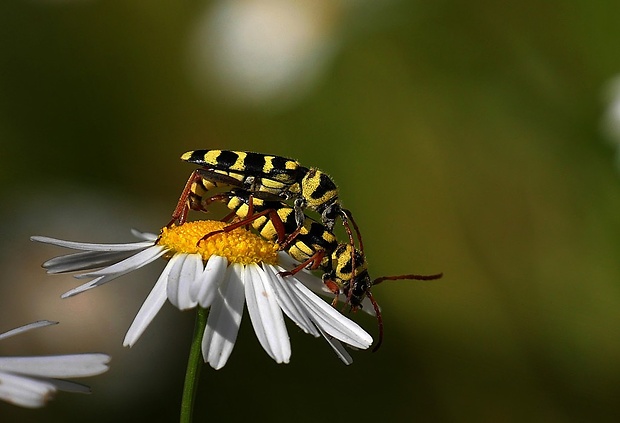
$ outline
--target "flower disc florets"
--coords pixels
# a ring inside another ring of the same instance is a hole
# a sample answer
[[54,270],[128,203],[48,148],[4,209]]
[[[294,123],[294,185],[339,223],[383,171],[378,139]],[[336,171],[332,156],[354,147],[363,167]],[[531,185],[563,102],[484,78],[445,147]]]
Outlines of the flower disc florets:
[[227,226],[227,223],[218,221],[192,221],[179,226],[164,227],[157,243],[170,250],[170,257],[176,253],[200,254],[205,262],[214,255],[226,258],[231,263],[247,264],[256,263],[265,263],[275,265],[277,261],[277,245],[269,242],[259,236],[243,228],[238,228],[229,232],[215,234],[205,239],[201,239],[209,233],[220,230]]

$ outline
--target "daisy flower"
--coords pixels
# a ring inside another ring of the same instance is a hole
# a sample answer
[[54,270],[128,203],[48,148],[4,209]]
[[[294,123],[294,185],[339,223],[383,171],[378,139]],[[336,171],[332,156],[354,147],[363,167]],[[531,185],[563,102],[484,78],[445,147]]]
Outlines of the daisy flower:
[[[19,406],[34,408],[43,406],[58,390],[79,393],[90,393],[90,387],[57,378],[68,378],[94,376],[109,370],[107,364],[110,359],[109,355],[96,353],[86,353],[84,354],[39,356],[0,357],[0,399]],[[56,322],[44,320],[28,324],[0,334],[0,340],[37,328],[56,324]]]
[[372,337],[358,325],[343,315],[312,291],[322,284],[320,279],[302,271],[294,276],[282,277],[278,274],[294,263],[287,254],[277,251],[276,245],[243,228],[226,233],[217,234],[200,241],[204,235],[223,228],[227,223],[216,221],[197,221],[162,229],[161,235],[133,232],[143,241],[126,244],[100,244],[73,242],[38,236],[32,237],[33,241],[79,250],[78,252],[54,258],[42,264],[49,274],[86,270],[74,277],[89,281],[61,295],[66,298],[99,286],[142,267],[160,258],[168,259],[166,266],[137,314],[126,335],[123,344],[130,347],[134,345],[167,300],[182,311],[198,307],[210,309],[202,341],[203,360],[216,369],[222,368],[229,358],[235,344],[244,308],[246,304],[254,330],[261,346],[277,363],[288,363],[291,355],[291,347],[283,315],[287,316],[305,332],[316,337],[323,336],[344,363],[349,364],[353,361],[341,343],[360,349],[366,349],[373,343]]

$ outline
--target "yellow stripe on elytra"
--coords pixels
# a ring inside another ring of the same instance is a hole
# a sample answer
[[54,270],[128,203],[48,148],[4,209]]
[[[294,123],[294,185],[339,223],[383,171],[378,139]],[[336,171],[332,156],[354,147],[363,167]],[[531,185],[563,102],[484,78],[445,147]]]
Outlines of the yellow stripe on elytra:
[[273,163],[274,156],[264,156],[264,160],[265,162],[263,168],[263,173],[268,174],[272,173],[275,167]]
[[188,254],[200,254],[205,262],[213,255],[227,258],[230,263],[250,264],[255,263],[265,263],[275,265],[277,261],[277,247],[275,243],[266,240],[244,228],[239,228],[226,233],[219,233],[200,241],[204,235],[224,228],[228,223],[217,221],[191,221],[178,226],[164,227],[156,244],[169,248],[171,254],[183,253]]
[[209,150],[204,155],[204,159],[205,163],[212,164],[213,164],[217,163],[217,159],[221,152],[220,150]]
[[246,171],[246,168],[244,163],[247,155],[245,152],[235,152],[238,156],[235,162],[228,168],[231,170],[242,172]]

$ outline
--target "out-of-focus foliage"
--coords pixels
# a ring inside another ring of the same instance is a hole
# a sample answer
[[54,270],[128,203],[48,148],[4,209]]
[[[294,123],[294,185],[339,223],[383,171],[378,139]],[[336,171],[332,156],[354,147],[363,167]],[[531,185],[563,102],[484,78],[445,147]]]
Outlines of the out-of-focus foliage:
[[[384,274],[445,272],[443,280],[430,282],[386,282],[373,290],[384,311],[386,339],[379,353],[353,352],[355,364],[345,368],[322,341],[309,339],[292,328],[293,363],[277,366],[261,351],[249,324],[242,325],[240,339],[227,367],[217,372],[205,368],[197,413],[199,421],[230,419],[321,421],[617,421],[620,384],[620,180],[613,147],[600,132],[604,111],[603,88],[620,70],[620,2],[524,2],[392,1],[323,2],[243,1],[191,2],[12,0],[0,2],[0,267],[0,330],[42,318],[62,321],[53,338],[35,335],[0,344],[0,355],[102,351],[113,354],[110,373],[92,380],[93,396],[60,395],[46,409],[31,411],[0,404],[0,421],[170,421],[177,419],[185,363],[192,327],[192,316],[167,307],[132,350],[120,348],[123,335],[157,275],[157,269],[128,277],[63,302],[57,297],[75,284],[70,277],[47,277],[38,264],[61,251],[27,242],[32,233],[93,242],[128,242],[130,228],[155,231],[167,222],[191,167],[177,157],[194,148],[244,149],[289,156],[329,172],[339,184],[343,200],[361,227],[373,278]],[[376,335],[375,321],[359,312],[355,318]]]

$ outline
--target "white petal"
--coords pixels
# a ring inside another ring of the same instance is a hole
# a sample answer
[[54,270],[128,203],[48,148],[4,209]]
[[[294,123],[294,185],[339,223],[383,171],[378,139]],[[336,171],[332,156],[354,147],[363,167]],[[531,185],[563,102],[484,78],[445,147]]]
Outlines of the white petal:
[[77,250],[98,251],[130,251],[139,250],[150,247],[155,245],[153,241],[144,241],[135,243],[115,244],[108,244],[86,243],[68,241],[42,236],[32,236],[29,238],[33,241],[54,245]]
[[61,297],[63,299],[71,297],[76,295],[80,293],[94,288],[100,285],[99,281],[101,281],[106,277],[102,276],[85,283],[62,294]]
[[[191,255],[185,254],[177,254],[169,261],[172,268],[168,276],[167,293],[168,299],[173,305],[181,310],[185,310],[196,306],[197,303],[192,301],[190,297],[190,286],[192,282],[196,277],[196,273],[201,271],[196,265],[201,266],[201,260],[199,255],[195,254]],[[196,257],[198,257],[199,263],[196,262]]]
[[181,266],[187,255],[185,254],[176,254],[168,261],[167,267],[170,266],[170,270],[168,273],[168,278],[166,286],[167,298],[176,308],[178,303],[177,299],[178,291],[179,276],[181,272]]
[[53,258],[43,263],[41,267],[45,268],[48,274],[56,274],[77,271],[94,269],[111,265],[119,262],[136,253],[132,251],[112,251],[108,252],[98,251],[83,251]]
[[66,380],[59,379],[45,378],[40,379],[41,380],[54,385],[57,390],[73,393],[87,394],[91,393],[91,389],[89,386],[82,384]]
[[158,235],[146,232],[142,232],[135,229],[131,229],[131,232],[136,238],[141,239],[147,241],[155,242],[158,238],[159,237]]
[[369,347],[373,341],[371,336],[358,325],[340,313],[322,299],[318,297],[302,284],[294,278],[288,278],[287,281],[291,282],[294,288],[297,292],[297,296],[305,305],[314,323],[328,334],[345,343],[361,349],[365,349]]
[[206,308],[210,306],[217,292],[217,289],[224,278],[228,264],[228,259],[215,255],[210,257],[201,275],[196,278],[195,282],[190,289],[190,294],[192,295],[192,299],[197,300],[201,307]]
[[137,314],[128,331],[122,345],[130,347],[135,344],[141,335],[159,311],[165,302],[167,298],[166,294],[168,278],[169,273],[172,267],[170,261],[166,266]]
[[126,259],[105,268],[92,272],[76,275],[75,277],[79,279],[96,277],[101,276],[113,275],[114,278],[140,268],[162,256],[168,250],[164,247],[160,246],[152,246],[152,247],[145,249]]
[[[304,328],[304,325],[310,325],[313,334],[322,335],[338,356],[344,363],[348,365],[352,363],[353,359],[340,342],[336,339],[327,333],[320,327],[308,321],[312,319],[307,314],[314,315],[314,312],[309,312],[305,304],[298,298],[299,292],[292,287],[299,281],[292,282],[291,280],[299,276],[301,272],[297,274],[293,278],[287,277],[283,278],[275,273],[278,270],[268,266],[264,266],[268,273],[272,274],[277,279],[272,282],[276,289],[276,293],[279,294],[280,305],[290,318],[296,322],[300,327]],[[282,294],[286,293],[289,301],[296,306],[298,313],[296,318],[294,313],[287,313],[288,308],[285,304],[286,299]],[[296,319],[303,315],[304,322],[302,325]],[[315,288],[319,285],[311,281]],[[314,276],[308,275],[308,277],[317,280]],[[313,320],[318,320],[315,316]]]
[[344,347],[339,341],[327,334],[320,329],[321,333],[325,339],[333,349],[337,355],[346,365],[350,365],[353,361],[352,357],[348,353]]
[[41,381],[7,373],[0,373],[0,399],[19,406],[31,408],[35,408],[43,406],[47,400],[51,399],[52,395],[56,391],[56,387],[52,384],[46,381]]
[[[61,298],[67,298],[78,294],[85,291],[104,284],[121,276],[144,266],[162,256],[167,251],[165,248],[157,246],[158,247],[152,247],[137,254],[129,258],[104,269],[86,274],[76,275],[76,278],[98,277],[61,295]],[[116,271],[112,273],[111,269]]]
[[244,292],[244,284],[242,279],[243,265],[233,265],[228,266],[224,280],[219,288],[210,310],[202,344],[203,358],[215,369],[220,369],[225,365],[231,353],[235,343],[242,316],[245,301]]
[[271,285],[276,294],[280,306],[286,315],[298,325],[303,331],[316,337],[318,337],[320,334],[316,327],[308,316],[304,305],[297,298],[293,292],[291,287],[287,280],[276,274],[278,270],[271,266],[264,264],[263,266],[265,273],[268,277]]
[[0,371],[23,374],[32,376],[61,378],[72,377],[83,377],[96,375],[105,372],[108,368],[107,364],[111,358],[107,355],[103,354],[90,353],[90,354],[59,355],[51,356],[9,357],[0,357]]
[[257,337],[260,343],[268,354],[278,363],[289,363],[291,352],[290,340],[286,329],[282,312],[278,304],[276,296],[267,278],[260,267],[256,265],[249,265],[245,267],[245,293],[249,315]]
[[26,332],[30,330],[51,325],[59,324],[57,322],[46,320],[42,320],[27,324],[0,334],[0,340],[8,338],[12,336]]
[[194,283],[199,280],[202,274],[203,268],[202,256],[198,254],[190,254],[185,260],[179,282],[179,291],[178,296],[179,300],[178,308],[181,310],[185,310],[193,308],[198,304],[197,300],[195,300],[191,294],[191,290]]

